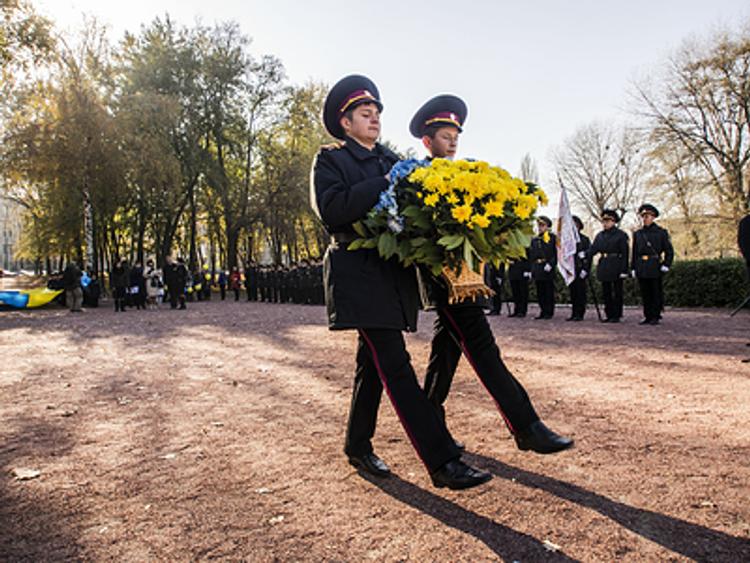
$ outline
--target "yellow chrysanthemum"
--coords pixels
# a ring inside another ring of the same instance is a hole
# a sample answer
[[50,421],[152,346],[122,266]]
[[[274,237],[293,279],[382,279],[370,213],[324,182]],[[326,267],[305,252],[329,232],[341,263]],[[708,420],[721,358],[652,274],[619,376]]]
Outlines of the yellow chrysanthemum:
[[462,205],[454,207],[451,211],[453,218],[462,223],[466,223],[470,218],[472,213],[472,209],[470,205]]
[[497,200],[493,200],[488,202],[485,206],[485,214],[489,217],[498,217],[503,215],[503,204]]
[[459,197],[454,193],[450,193],[446,198],[446,200],[449,204],[454,205],[458,203],[459,201]]
[[423,201],[425,205],[429,207],[433,207],[438,203],[439,199],[439,195],[435,193],[434,193],[425,197]]
[[481,228],[486,228],[489,226],[490,222],[489,218],[485,215],[473,215],[471,219],[471,224],[477,226]]

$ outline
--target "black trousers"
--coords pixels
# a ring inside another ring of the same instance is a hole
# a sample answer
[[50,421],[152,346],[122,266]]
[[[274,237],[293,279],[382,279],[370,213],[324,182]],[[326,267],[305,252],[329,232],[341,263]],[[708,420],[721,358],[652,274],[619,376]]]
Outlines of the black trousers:
[[481,307],[465,306],[447,306],[438,309],[434,327],[430,358],[425,379],[425,389],[428,397],[444,420],[445,416],[444,404],[449,392],[458,363],[463,353],[486,389],[492,397],[511,434],[524,429],[539,418],[523,386],[512,374],[504,363],[492,332]]
[[662,282],[661,278],[638,278],[643,306],[643,311],[645,319],[650,320],[657,320],[661,318],[661,312],[663,308],[663,295]]
[[225,300],[226,294],[226,286],[222,285],[220,285],[219,288],[220,290],[221,300]]
[[378,409],[384,387],[411,442],[429,472],[433,472],[449,461],[459,458],[460,454],[440,417],[428,400],[427,396],[419,385],[409,357],[401,331],[385,329],[359,329],[356,372],[345,443],[345,453],[350,456],[359,456],[373,451],[371,441],[375,431]]
[[545,317],[551,317],[554,315],[555,303],[554,280],[535,280],[538,302],[540,309],[540,314]]
[[491,308],[491,312],[497,314],[501,314],[502,306],[502,294],[503,278],[491,277],[489,281],[489,287],[496,293],[490,298]]
[[585,314],[587,301],[587,296],[586,279],[582,279],[577,275],[574,281],[569,286],[572,309],[571,317],[578,318],[583,318]]
[[527,313],[529,297],[529,281],[525,278],[521,280],[510,280],[512,294],[512,298],[514,303],[514,311],[513,313],[516,317],[520,315],[525,316]]
[[602,286],[605,309],[605,315],[607,319],[613,318],[620,319],[623,315],[623,279],[616,279],[618,280],[608,282],[602,281]]

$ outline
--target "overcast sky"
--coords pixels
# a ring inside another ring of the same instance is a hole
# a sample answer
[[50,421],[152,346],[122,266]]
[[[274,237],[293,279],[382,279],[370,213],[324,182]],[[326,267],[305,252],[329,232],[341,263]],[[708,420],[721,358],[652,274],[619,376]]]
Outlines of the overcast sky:
[[109,25],[115,39],[166,13],[184,25],[235,20],[253,41],[251,49],[255,55],[272,54],[283,60],[290,82],[322,81],[331,84],[348,73],[366,74],[377,83],[384,104],[383,135],[401,148],[412,146],[422,152],[419,142],[408,135],[408,123],[413,113],[425,100],[439,93],[453,93],[464,98],[470,111],[458,153],[499,164],[517,175],[523,155],[529,152],[539,165],[543,183],[552,195],[550,152],[583,125],[595,120],[625,120],[629,83],[652,72],[688,37],[705,37],[720,26],[736,29],[750,18],[750,1],[741,0],[531,0],[524,2],[504,0],[433,1],[383,0],[376,2],[259,0],[132,0],[121,2],[94,0],[36,0],[32,3],[63,30],[73,30],[81,24],[84,12]]

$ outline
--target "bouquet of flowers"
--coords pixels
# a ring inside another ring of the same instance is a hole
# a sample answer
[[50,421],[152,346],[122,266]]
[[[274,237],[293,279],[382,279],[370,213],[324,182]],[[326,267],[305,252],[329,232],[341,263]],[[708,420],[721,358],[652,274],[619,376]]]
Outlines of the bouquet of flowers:
[[547,203],[546,194],[538,186],[513,177],[506,171],[482,161],[438,159],[432,161],[411,159],[398,162],[389,173],[390,186],[381,193],[379,201],[364,219],[353,226],[360,237],[349,244],[349,249],[377,248],[384,260],[396,255],[404,265],[419,264],[425,266],[436,276],[442,275],[448,282],[453,301],[490,292],[476,273],[484,260],[496,265],[523,256],[533,234],[532,217],[538,205]]

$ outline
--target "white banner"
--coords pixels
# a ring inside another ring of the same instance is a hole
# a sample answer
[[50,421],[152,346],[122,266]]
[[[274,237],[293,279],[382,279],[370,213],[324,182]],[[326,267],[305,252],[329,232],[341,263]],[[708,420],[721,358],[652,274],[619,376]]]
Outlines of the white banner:
[[565,187],[561,185],[561,193],[559,207],[557,226],[557,253],[558,261],[557,266],[566,284],[569,285],[575,280],[575,264],[576,246],[580,239],[579,233],[573,220],[571,211]]

